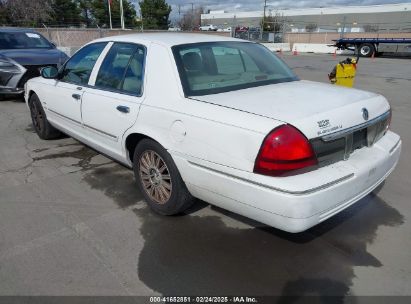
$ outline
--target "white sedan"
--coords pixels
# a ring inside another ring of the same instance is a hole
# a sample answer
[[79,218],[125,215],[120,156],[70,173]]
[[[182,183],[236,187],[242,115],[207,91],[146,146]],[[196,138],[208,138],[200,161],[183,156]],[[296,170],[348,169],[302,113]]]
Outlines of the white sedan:
[[204,25],[199,27],[200,31],[216,31],[218,30],[217,27],[211,24],[206,24],[208,25]]
[[134,169],[137,184],[149,205],[160,214],[169,215],[182,212],[191,205],[195,197],[274,227],[291,232],[300,232],[325,220],[361,199],[382,183],[393,170],[400,156],[401,138],[389,129],[391,116],[390,105],[384,97],[378,94],[321,83],[299,80],[283,62],[262,45],[237,39],[197,34],[153,33],[110,37],[96,40],[84,46],[58,71],[53,67],[43,68],[41,77],[31,79],[27,84],[25,96],[36,132],[43,139],[52,139],[66,133],[129,167]]

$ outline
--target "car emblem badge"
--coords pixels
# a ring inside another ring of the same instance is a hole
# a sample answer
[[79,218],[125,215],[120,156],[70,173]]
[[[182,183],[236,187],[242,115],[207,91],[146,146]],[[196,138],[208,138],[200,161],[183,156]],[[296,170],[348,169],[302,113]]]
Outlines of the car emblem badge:
[[369,113],[367,109],[365,107],[364,109],[363,107],[362,112],[363,119],[367,121],[369,118]]
[[330,121],[327,119],[323,120],[317,122],[318,125],[321,129],[326,128],[330,126]]

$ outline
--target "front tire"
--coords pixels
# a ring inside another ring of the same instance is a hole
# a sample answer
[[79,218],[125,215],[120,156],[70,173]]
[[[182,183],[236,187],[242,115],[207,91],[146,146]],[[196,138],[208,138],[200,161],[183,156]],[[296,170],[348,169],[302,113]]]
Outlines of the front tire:
[[161,145],[154,141],[149,139],[144,139],[140,141],[135,150],[133,158],[133,167],[136,180],[139,188],[149,206],[156,212],[163,215],[173,215],[178,214],[186,210],[192,205],[194,200],[181,177],[175,164],[171,156]]
[[61,132],[52,126],[48,121],[46,115],[39,99],[36,94],[32,94],[30,98],[28,103],[30,110],[33,126],[36,132],[41,139],[46,140],[55,139],[61,137]]

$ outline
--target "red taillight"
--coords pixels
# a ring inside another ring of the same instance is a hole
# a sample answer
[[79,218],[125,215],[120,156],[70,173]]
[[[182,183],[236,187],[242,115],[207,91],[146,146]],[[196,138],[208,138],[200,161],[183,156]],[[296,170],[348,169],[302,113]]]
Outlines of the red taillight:
[[311,145],[305,136],[298,130],[292,126],[288,125],[283,125],[273,130],[265,139],[255,162],[254,171],[256,173],[273,176],[280,176],[290,171],[305,168],[311,166],[317,165],[317,160]]

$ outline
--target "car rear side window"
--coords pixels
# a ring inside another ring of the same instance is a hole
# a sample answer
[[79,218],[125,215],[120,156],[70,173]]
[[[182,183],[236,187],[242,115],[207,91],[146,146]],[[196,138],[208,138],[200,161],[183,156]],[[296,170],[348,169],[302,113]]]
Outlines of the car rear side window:
[[95,86],[99,88],[128,93],[135,95],[141,95],[142,87],[145,51],[144,47],[139,45],[126,43],[114,43],[104,60],[97,75]]
[[81,85],[85,85],[88,83],[91,73],[98,58],[103,50],[107,44],[106,42],[102,43],[96,43],[85,46],[69,59],[65,66],[61,76],[61,80],[63,81]]

